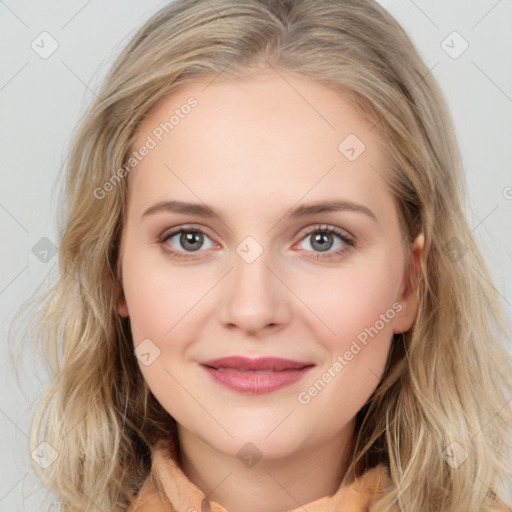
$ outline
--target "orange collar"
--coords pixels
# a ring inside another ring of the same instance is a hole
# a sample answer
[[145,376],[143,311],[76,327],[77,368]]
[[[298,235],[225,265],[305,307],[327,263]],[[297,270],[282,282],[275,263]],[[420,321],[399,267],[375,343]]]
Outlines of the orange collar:
[[[189,480],[177,463],[176,449],[170,439],[160,439],[152,449],[152,465],[151,472],[137,495],[133,499],[127,512],[227,512],[225,508],[213,501],[209,501],[201,490]],[[376,497],[383,489],[388,481],[388,469],[382,464],[367,471],[353,482],[347,485],[341,486],[334,495],[324,497],[307,504],[307,512],[365,512]],[[305,507],[300,507],[290,512],[303,512]]]

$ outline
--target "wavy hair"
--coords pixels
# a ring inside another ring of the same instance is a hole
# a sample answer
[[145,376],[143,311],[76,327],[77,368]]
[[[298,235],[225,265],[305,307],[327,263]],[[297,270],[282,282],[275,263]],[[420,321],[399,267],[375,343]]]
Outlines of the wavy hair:
[[[33,419],[30,440],[32,450],[44,439],[59,456],[45,471],[33,464],[42,481],[59,499],[59,511],[125,511],[132,493],[142,484],[150,469],[150,448],[157,439],[175,432],[175,422],[150,393],[136,362],[128,319],[120,318],[116,307],[122,292],[118,254],[127,201],[127,179],[116,180],[114,190],[100,198],[95,194],[129,159],[138,125],[161,98],[198,77],[246,78],[265,67],[297,74],[336,89],[381,132],[387,143],[388,185],[396,203],[406,254],[418,233],[424,233],[425,248],[418,280],[419,309],[411,329],[394,337],[387,368],[373,396],[357,414],[352,457],[345,481],[355,475],[357,465],[367,468],[383,462],[389,467],[391,483],[370,510],[380,512],[394,508],[406,512],[490,512],[499,509],[498,481],[510,481],[512,363],[504,345],[511,333],[488,272],[471,233],[464,212],[466,197],[464,174],[449,112],[436,82],[403,29],[388,12],[372,0],[177,0],[165,6],[144,24],[118,56],[93,103],[82,118],[66,162],[66,179],[62,199],[58,278],[41,297],[31,335],[50,363],[51,381]],[[456,468],[444,459],[455,448],[468,458]]]

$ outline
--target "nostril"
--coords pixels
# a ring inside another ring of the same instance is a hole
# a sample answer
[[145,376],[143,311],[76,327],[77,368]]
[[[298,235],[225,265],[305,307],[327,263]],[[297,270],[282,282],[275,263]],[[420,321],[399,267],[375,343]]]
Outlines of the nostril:
[[211,509],[211,507],[208,499],[205,497],[201,502],[201,512],[212,512]]

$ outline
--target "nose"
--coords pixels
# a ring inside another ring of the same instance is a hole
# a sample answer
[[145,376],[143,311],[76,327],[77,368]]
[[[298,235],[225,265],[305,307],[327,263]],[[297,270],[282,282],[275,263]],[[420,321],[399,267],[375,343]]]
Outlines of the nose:
[[250,264],[237,254],[233,256],[233,268],[221,291],[220,303],[218,311],[220,321],[228,329],[238,329],[249,335],[257,335],[265,332],[281,330],[291,319],[291,309],[290,299],[292,294],[276,275],[276,271],[272,269],[265,252]]

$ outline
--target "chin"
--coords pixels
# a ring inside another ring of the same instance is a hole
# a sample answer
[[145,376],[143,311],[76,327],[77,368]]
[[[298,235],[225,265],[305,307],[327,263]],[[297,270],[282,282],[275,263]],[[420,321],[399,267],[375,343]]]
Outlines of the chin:
[[242,423],[235,429],[228,429],[233,436],[233,438],[226,436],[219,436],[213,437],[210,432],[205,433],[207,437],[201,436],[203,441],[216,450],[232,457],[237,457],[243,462],[243,458],[266,459],[277,459],[287,457],[293,454],[311,442],[307,437],[303,439],[295,431],[295,435],[291,435],[289,429],[282,428],[279,433],[280,426],[275,431],[276,423],[271,426],[266,425],[247,425]]

